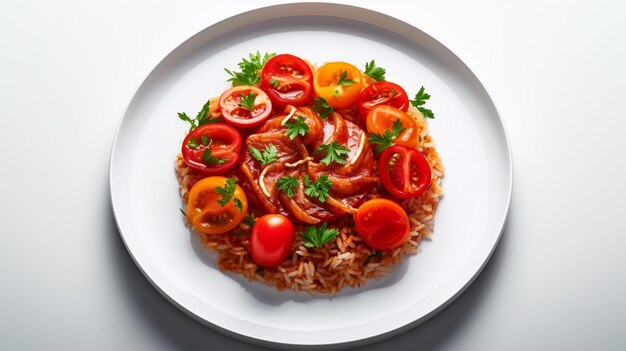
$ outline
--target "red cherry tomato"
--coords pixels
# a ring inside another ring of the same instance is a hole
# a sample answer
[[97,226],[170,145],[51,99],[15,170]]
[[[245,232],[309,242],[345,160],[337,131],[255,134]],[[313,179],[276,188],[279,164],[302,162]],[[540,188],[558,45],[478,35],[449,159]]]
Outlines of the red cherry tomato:
[[374,83],[365,88],[360,94],[358,102],[359,110],[362,118],[365,119],[372,108],[381,105],[390,105],[404,112],[408,111],[409,103],[408,95],[405,90],[400,86],[391,82],[374,82]]
[[[272,104],[266,93],[260,89],[252,86],[241,85],[233,87],[225,91],[219,98],[219,104],[221,112],[226,122],[234,126],[242,128],[252,128],[257,126],[264,122],[270,115],[272,108]],[[250,97],[252,93],[254,97],[250,107],[245,103],[246,97]]]
[[294,227],[291,221],[285,216],[278,214],[268,214],[257,219],[255,224],[253,225],[249,239],[249,249],[252,259],[259,265],[267,268],[275,266],[281,263],[287,256],[292,246],[294,238]]
[[288,54],[281,54],[274,57],[267,61],[262,70],[261,77],[261,87],[269,96],[272,102],[277,105],[282,106],[290,105],[297,106],[303,105],[311,98],[313,89],[313,74],[309,65],[303,60],[298,57]]
[[183,141],[181,150],[184,162],[191,168],[206,175],[216,175],[225,173],[237,165],[241,154],[242,139],[240,133],[231,126],[221,123],[214,124],[206,124],[192,130]]
[[379,159],[379,176],[382,184],[387,191],[398,198],[408,198],[418,196],[427,190],[431,182],[431,171],[430,166],[426,158],[422,155],[420,151],[414,148],[410,148],[400,145],[393,145],[382,152]]
[[410,227],[408,217],[400,205],[390,200],[384,199],[374,199],[365,202],[359,207],[355,216],[355,228],[366,244],[372,248],[379,250],[386,250],[393,249],[403,244],[408,240]]

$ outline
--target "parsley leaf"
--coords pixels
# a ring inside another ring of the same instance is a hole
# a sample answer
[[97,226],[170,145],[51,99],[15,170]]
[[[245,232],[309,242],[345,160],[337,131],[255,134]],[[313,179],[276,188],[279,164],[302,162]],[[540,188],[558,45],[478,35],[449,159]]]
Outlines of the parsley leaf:
[[309,126],[305,123],[306,119],[302,116],[297,116],[295,121],[290,120],[284,125],[287,126],[287,131],[286,135],[291,139],[295,139],[298,135],[305,136],[309,131]]
[[307,196],[317,198],[320,202],[324,202],[329,196],[329,191],[332,186],[332,182],[328,178],[328,176],[324,175],[319,177],[317,181],[311,182],[308,175],[303,178],[305,187],[304,192]]
[[278,178],[276,185],[277,185],[279,189],[283,190],[288,197],[292,197],[296,194],[294,189],[300,184],[299,178],[295,177],[285,176]]
[[260,81],[260,76],[258,72],[262,69],[265,63],[271,58],[277,54],[273,53],[265,53],[262,58],[258,50],[255,54],[251,53],[248,55],[248,59],[244,58],[242,60],[238,65],[240,72],[230,70],[225,68],[225,71],[231,76],[227,81],[231,82],[233,86],[244,85],[257,85]]
[[371,133],[367,140],[374,145],[378,145],[375,150],[378,153],[382,152],[385,149],[393,145],[393,133],[389,130],[385,130],[384,134]]
[[280,83],[276,80],[273,78],[271,78],[270,83],[273,87],[277,89],[280,88]]
[[244,94],[240,94],[240,101],[239,105],[249,110],[249,111],[253,111],[255,106],[254,104],[256,96],[252,90],[246,95]]
[[209,99],[203,106],[200,112],[199,111],[194,119],[190,118],[185,112],[178,112],[178,117],[182,120],[189,123],[190,127],[189,131],[190,131],[202,125],[212,123],[220,122],[222,118],[216,118],[210,119],[210,106],[211,102]]
[[343,86],[349,86],[355,83],[354,80],[350,79],[346,79],[347,77],[348,72],[343,70],[337,83],[337,84]]
[[384,68],[380,67],[376,67],[374,59],[370,62],[365,64],[365,69],[364,73],[370,77],[375,81],[386,81],[385,74],[386,74],[386,70]]
[[256,222],[254,216],[251,214],[249,214],[244,218],[243,223],[244,223],[249,226],[252,227],[255,223]]
[[202,145],[207,146],[209,144],[210,140],[208,136],[204,135],[201,136],[201,141]]
[[213,165],[219,165],[224,163],[228,160],[225,158],[217,158],[212,155],[211,150],[210,148],[205,148],[204,152],[202,153],[201,158],[206,164]]
[[396,119],[392,126],[393,131],[391,130],[385,130],[384,134],[375,133],[371,133],[367,140],[374,145],[378,145],[375,150],[378,153],[382,152],[385,149],[393,145],[393,141],[403,132],[406,130],[399,119]]
[[188,147],[192,149],[195,149],[198,145],[197,140],[193,137],[191,137],[187,144]]
[[249,145],[248,148],[253,157],[256,159],[264,166],[270,163],[277,161],[278,151],[273,144],[268,144],[265,148],[263,152],[260,151],[252,146]]
[[235,205],[235,206],[241,213],[243,210],[243,205],[240,199],[236,197],[235,197],[233,201]]
[[[228,178],[223,186],[219,186],[215,188],[215,192],[222,197],[220,200],[216,200],[218,204],[223,207],[230,202],[234,195],[236,188],[236,184],[237,186],[236,180],[232,178]],[[235,206],[241,210],[237,205],[235,201]],[[237,198],[234,199],[238,200]],[[241,201],[240,202],[241,205]]]
[[422,107],[431,96],[427,93],[426,94],[424,86],[421,86],[420,90],[416,94],[414,99],[409,102],[418,109],[424,116],[425,117],[434,119],[435,117],[434,113],[429,109]]
[[318,149],[313,154],[318,154],[326,152],[326,156],[321,159],[320,162],[328,166],[333,161],[339,164],[344,164],[350,150],[346,147],[339,144],[335,141],[333,141],[329,144],[324,144],[320,145]]
[[300,233],[300,235],[304,242],[304,246],[309,247],[314,247],[321,248],[325,244],[335,239],[339,234],[339,230],[335,228],[328,228],[328,225],[325,221],[320,227],[312,226],[308,227]]
[[334,112],[333,108],[327,103],[325,99],[319,97],[314,100],[314,104],[313,109],[319,114],[322,119],[326,119],[328,116]]

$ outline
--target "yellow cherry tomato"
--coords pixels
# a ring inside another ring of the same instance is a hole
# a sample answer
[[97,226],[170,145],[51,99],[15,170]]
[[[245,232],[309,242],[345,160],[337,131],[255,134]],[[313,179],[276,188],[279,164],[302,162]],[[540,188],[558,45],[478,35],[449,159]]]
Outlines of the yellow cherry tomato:
[[195,229],[206,234],[222,234],[236,227],[244,218],[248,209],[248,203],[247,198],[242,188],[236,184],[235,179],[218,176],[210,176],[199,181],[190,189],[187,210],[187,216],[189,221]]
[[388,130],[395,134],[394,127],[394,122],[397,126],[401,126],[396,121],[400,121],[402,130],[404,129],[394,140],[395,144],[403,145],[409,147],[416,147],[418,143],[420,131],[415,119],[404,112],[394,107],[387,105],[379,105],[370,110],[367,116],[366,123],[366,127],[369,133],[383,134]]
[[334,108],[342,108],[347,107],[356,102],[358,98],[363,85],[363,78],[360,70],[356,67],[348,63],[342,62],[331,62],[323,65],[315,72],[314,79],[314,88],[316,95],[326,100],[328,104]]

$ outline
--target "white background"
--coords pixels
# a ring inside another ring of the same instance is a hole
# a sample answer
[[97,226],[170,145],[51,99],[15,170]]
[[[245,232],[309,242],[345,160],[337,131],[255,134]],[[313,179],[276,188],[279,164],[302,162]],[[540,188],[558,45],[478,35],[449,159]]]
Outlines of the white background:
[[[456,53],[477,75],[491,95],[507,127],[513,151],[515,180],[510,218],[494,256],[478,279],[457,301],[428,322],[394,338],[369,346],[365,350],[410,349],[439,350],[626,349],[626,223],[623,218],[626,208],[626,116],[623,105],[626,98],[626,7],[618,2],[519,2],[515,4],[495,1],[450,2],[343,1],[392,15],[425,31]],[[121,241],[111,212],[108,184],[109,153],[117,124],[135,90],[154,66],[177,45],[206,26],[237,13],[281,1],[178,2],[154,1],[114,1],[89,3],[78,1],[34,2],[4,1],[0,15],[0,161],[3,166],[0,181],[0,349],[136,349],[155,350],[186,349],[257,349],[213,331],[190,319],[159,295],[137,269]]]

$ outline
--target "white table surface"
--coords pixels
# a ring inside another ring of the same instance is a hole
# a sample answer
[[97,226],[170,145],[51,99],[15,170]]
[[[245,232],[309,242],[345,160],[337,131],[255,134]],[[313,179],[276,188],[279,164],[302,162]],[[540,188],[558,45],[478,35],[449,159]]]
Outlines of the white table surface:
[[[479,77],[494,100],[507,127],[513,151],[515,179],[512,204],[502,240],[482,274],[458,300],[429,321],[398,336],[364,348],[368,350],[556,350],[626,350],[626,164],[626,6],[617,1],[573,2],[427,1],[406,6],[406,1],[343,1],[392,15],[425,31],[456,53]],[[43,2],[4,0],[0,16],[0,161],[4,166],[0,175],[0,350],[81,349],[124,350],[230,349],[253,350],[258,347],[226,337],[192,320],[164,299],[141,274],[123,245],[113,219],[108,188],[109,154],[115,130],[127,103],[142,80],[163,57],[185,39],[213,23],[240,12],[283,1],[231,1],[213,5],[207,1],[190,1],[182,5],[172,1],[68,1]]]

